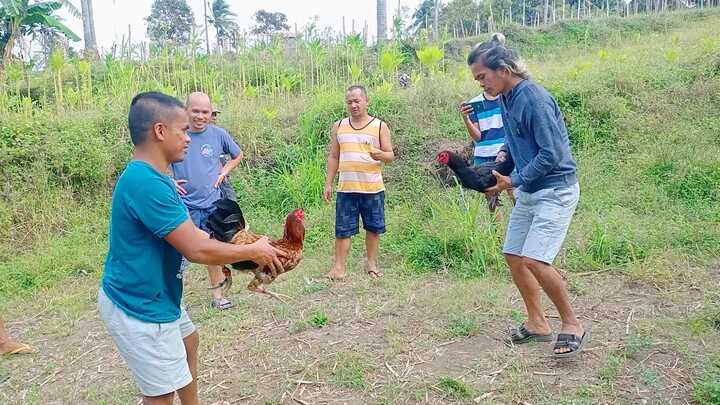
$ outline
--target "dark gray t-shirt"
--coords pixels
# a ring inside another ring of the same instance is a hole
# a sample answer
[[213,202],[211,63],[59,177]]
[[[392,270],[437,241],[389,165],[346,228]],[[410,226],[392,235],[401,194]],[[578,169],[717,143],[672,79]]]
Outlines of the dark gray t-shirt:
[[241,149],[227,131],[215,125],[207,125],[203,131],[198,133],[189,131],[187,133],[191,139],[185,159],[181,162],[170,164],[174,179],[184,179],[188,182],[180,184],[188,193],[181,197],[189,209],[206,209],[212,207],[212,203],[221,198],[221,189],[213,187],[222,167],[223,154],[229,154],[231,158],[235,158],[241,153]]

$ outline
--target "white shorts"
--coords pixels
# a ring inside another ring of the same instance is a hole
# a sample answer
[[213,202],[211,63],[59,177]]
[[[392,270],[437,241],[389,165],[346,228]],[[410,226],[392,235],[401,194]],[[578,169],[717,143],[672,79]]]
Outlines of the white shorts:
[[503,253],[534,259],[548,264],[552,264],[564,241],[572,218],[579,200],[580,191],[579,184],[575,184],[567,187],[542,189],[532,193],[523,192],[521,188],[513,190],[516,202],[510,217],[503,249]]
[[168,394],[184,387],[192,382],[192,378],[187,361],[187,355],[183,340],[195,331],[195,327],[189,317],[184,307],[181,308],[181,314],[178,320],[168,323],[151,323],[142,321],[127,314],[109,299],[101,287],[98,294],[98,304],[100,313],[110,335],[120,354],[128,365],[136,380],[143,396],[158,396]]

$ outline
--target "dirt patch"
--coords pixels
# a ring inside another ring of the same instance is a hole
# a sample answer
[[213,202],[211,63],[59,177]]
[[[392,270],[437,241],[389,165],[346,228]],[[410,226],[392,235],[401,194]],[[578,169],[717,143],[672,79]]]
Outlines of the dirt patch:
[[456,177],[452,171],[445,165],[441,164],[437,161],[437,154],[441,151],[449,151],[457,153],[464,157],[470,162],[473,156],[473,142],[468,140],[461,141],[455,140],[440,139],[438,140],[432,140],[425,143],[422,148],[423,152],[420,159],[421,164],[425,167],[427,172],[438,178],[441,184],[452,186],[456,184]]
[[[461,293],[468,296],[460,302],[473,303],[475,294],[482,293],[483,280],[475,281],[478,290],[457,287],[467,281],[425,275],[405,284],[414,300],[408,300],[377,283],[357,274],[322,291],[294,295],[291,307],[281,307],[272,300],[240,290],[232,297],[239,305],[230,312],[209,311],[201,273],[189,278],[185,301],[201,333],[199,390],[205,405],[221,399],[236,404],[421,404],[472,403],[473,396],[489,395],[497,404],[521,401],[551,403],[583,395],[594,403],[684,403],[689,400],[698,355],[718,342],[706,339],[706,347],[683,344],[686,334],[679,324],[697,309],[697,285],[676,285],[671,299],[666,293],[631,281],[619,274],[580,276],[568,274],[586,285],[587,295],[575,297],[574,304],[582,322],[594,335],[582,357],[561,362],[551,357],[552,344],[525,345],[509,348],[498,339],[512,322],[505,311],[471,310],[483,312],[482,326],[468,337],[447,338],[432,331],[442,330],[445,316],[433,313]],[[8,376],[1,385],[0,402],[26,403],[127,404],[139,399],[133,377],[113,346],[94,308],[92,285],[83,293],[88,301],[82,315],[52,311],[12,323],[10,330],[41,348],[37,355],[12,358],[0,364],[0,373]],[[495,306],[520,313],[524,310],[516,290],[501,291]],[[445,377],[465,383],[474,391],[459,396],[441,383]],[[328,314],[329,322],[320,328],[303,322],[319,308]],[[289,274],[278,285],[302,283],[302,276]],[[561,329],[555,313],[549,310],[550,321],[555,333]]]

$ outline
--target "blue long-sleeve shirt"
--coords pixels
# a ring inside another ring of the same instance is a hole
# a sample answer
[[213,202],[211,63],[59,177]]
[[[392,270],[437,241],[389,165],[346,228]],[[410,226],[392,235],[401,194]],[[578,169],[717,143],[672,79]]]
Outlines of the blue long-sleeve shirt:
[[502,94],[500,98],[504,125],[506,132],[506,142],[502,149],[513,158],[518,173],[510,177],[513,187],[520,187],[522,191],[532,193],[542,189],[570,186],[577,182],[577,166],[571,153],[570,142],[562,114],[556,101],[548,91],[540,85],[529,80],[523,80],[509,91],[507,95]]

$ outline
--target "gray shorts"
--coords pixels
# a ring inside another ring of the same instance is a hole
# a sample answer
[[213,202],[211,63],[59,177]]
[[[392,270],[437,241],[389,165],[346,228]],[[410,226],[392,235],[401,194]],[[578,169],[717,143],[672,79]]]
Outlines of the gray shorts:
[[579,200],[580,190],[579,183],[568,187],[543,189],[533,193],[524,192],[521,188],[514,190],[516,202],[510,218],[503,249],[503,253],[534,259],[548,264],[552,264],[564,241],[572,218]]
[[145,396],[160,396],[176,391],[190,384],[192,380],[183,339],[195,332],[195,327],[183,306],[179,320],[168,323],[148,323],[128,315],[108,298],[101,287],[98,296],[98,304],[100,313],[109,333],[119,352],[128,365],[136,380],[141,392]]

